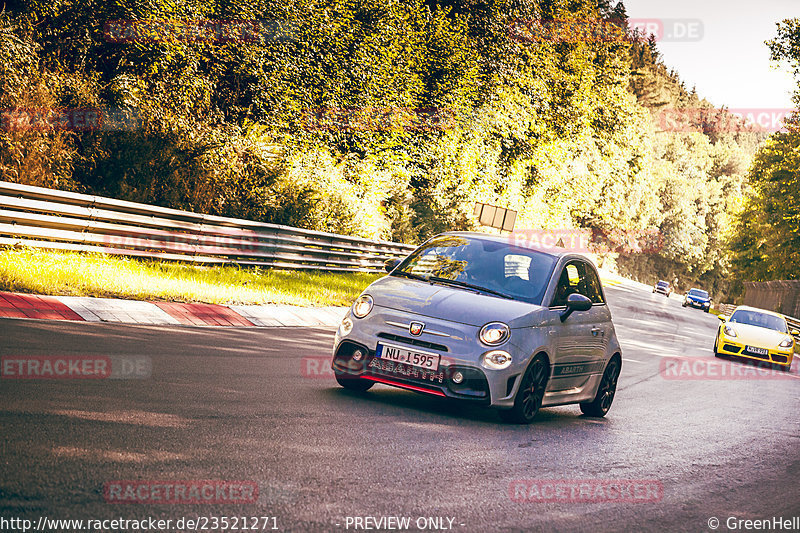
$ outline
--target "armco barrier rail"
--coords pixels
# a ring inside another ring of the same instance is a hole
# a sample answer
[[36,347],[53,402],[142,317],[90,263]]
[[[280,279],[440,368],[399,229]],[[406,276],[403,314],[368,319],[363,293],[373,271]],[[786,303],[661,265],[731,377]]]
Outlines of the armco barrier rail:
[[733,304],[721,303],[717,308],[720,314],[722,314],[730,316],[733,312],[737,306]]
[[390,258],[407,256],[415,247],[411,245],[346,236],[279,225],[195,213],[89,195],[67,192],[0,181],[0,245],[21,245],[41,248],[93,252],[157,259],[213,264],[233,264],[292,269],[375,272],[382,270],[384,261]]

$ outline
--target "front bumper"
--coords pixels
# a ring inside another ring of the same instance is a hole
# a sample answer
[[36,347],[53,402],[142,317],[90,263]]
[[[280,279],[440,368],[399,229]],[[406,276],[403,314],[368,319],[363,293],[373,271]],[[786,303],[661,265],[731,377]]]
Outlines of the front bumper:
[[764,355],[751,352],[746,349],[746,345],[738,342],[733,338],[721,335],[718,340],[717,345],[717,350],[719,354],[741,357],[750,359],[789,367],[792,363],[793,357],[793,347],[785,350],[773,348],[767,348],[768,354]]
[[710,307],[710,302],[701,302],[688,299],[685,304],[694,308],[705,309],[709,309]]
[[[442,366],[436,371],[426,370],[409,365],[380,359],[375,356],[375,351],[362,344],[345,339],[335,348],[332,364],[332,368],[336,374],[368,380],[414,391],[438,396],[470,401],[485,405],[490,404],[490,393],[488,381],[482,369],[456,364]],[[460,383],[454,382],[453,377],[458,372],[463,377]],[[362,354],[359,361],[354,360],[353,355],[357,350]]]
[[[453,398],[496,407],[507,408],[512,406],[518,384],[531,356],[514,344],[514,329],[510,341],[496,348],[485,347],[476,339],[480,328],[472,326],[376,306],[365,319],[355,319],[350,311],[346,318],[353,322],[353,327],[348,333],[340,326],[335,337],[331,367],[337,375],[369,380],[442,397]],[[377,358],[375,354],[378,342],[441,355],[439,369],[434,372]],[[512,364],[507,368],[500,370],[484,368],[480,362],[483,354],[498,349],[504,350],[512,356]],[[414,336],[400,326],[417,320],[426,324],[421,336]],[[359,361],[352,361],[352,353],[356,346],[364,353]],[[460,384],[452,379],[457,371],[464,377]],[[526,337],[532,335],[528,329]]]

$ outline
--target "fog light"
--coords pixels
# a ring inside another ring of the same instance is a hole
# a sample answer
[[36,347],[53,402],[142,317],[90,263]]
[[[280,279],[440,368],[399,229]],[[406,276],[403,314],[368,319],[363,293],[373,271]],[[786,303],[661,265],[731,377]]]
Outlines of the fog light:
[[360,349],[356,349],[353,353],[351,358],[355,361],[361,361],[364,356],[364,354]]
[[481,363],[484,368],[495,370],[501,370],[507,368],[511,365],[512,361],[511,355],[504,351],[496,350],[487,353],[482,356]]
[[452,375],[451,379],[453,383],[458,384],[462,383],[464,379],[464,375],[461,372],[457,371]]

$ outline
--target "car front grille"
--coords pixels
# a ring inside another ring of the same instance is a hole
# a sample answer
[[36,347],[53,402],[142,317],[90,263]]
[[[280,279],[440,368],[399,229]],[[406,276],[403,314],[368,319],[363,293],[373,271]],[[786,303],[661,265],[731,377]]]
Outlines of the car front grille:
[[431,342],[388,333],[378,333],[378,337],[384,339],[429,349],[444,352],[449,352],[447,346],[440,344]]
[[[449,390],[449,396],[477,400],[489,398],[489,387],[486,377],[480,370],[461,366],[440,367],[437,371],[425,370],[405,364],[382,360],[376,357],[372,357],[366,366],[366,375],[385,377],[398,382],[423,386],[430,389]],[[451,378],[457,371],[463,375],[461,383],[455,383]]]
[[731,344],[724,344],[722,348],[726,351],[730,352],[739,353],[741,350],[741,348]]

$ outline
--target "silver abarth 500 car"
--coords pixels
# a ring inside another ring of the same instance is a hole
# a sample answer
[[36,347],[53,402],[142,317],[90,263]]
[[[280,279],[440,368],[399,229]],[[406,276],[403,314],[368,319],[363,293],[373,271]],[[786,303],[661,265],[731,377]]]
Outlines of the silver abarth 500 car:
[[379,383],[437,396],[475,402],[500,409],[501,418],[512,422],[531,423],[540,407],[578,403],[584,414],[604,417],[612,404],[621,367],[621,351],[596,268],[585,256],[569,253],[549,253],[516,245],[508,238],[477,233],[444,233],[427,241],[405,259],[387,262],[388,275],[372,283],[353,304],[337,330],[334,341],[332,367],[340,386],[362,392]]

